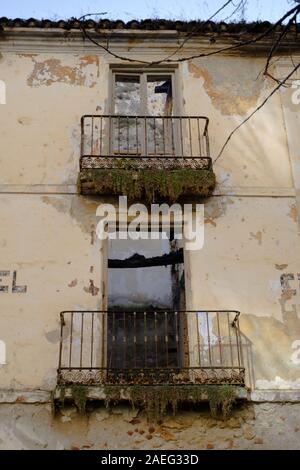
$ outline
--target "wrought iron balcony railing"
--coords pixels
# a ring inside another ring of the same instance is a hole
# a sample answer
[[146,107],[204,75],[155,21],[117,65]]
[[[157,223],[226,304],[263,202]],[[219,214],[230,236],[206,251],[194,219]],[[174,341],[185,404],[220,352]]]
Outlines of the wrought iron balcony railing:
[[201,169],[211,170],[211,162],[209,146],[208,127],[209,121],[207,117],[199,116],[195,117],[187,116],[133,116],[111,115],[86,115],[81,118],[81,146],[80,169],[102,168],[109,169],[124,168],[124,164],[130,160],[130,166],[140,169],[178,169],[182,168]]
[[58,384],[105,385],[121,384],[126,385],[142,384],[146,385],[179,384],[225,384],[244,385],[244,374],[242,341],[239,326],[239,311],[158,311],[117,311],[70,311],[61,313],[61,331],[58,372]]

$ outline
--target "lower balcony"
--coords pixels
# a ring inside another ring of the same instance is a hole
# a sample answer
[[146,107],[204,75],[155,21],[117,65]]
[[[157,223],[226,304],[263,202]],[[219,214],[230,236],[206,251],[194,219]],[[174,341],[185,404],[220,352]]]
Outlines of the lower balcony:
[[116,116],[112,115],[100,116],[87,115],[82,117],[81,124],[81,147],[80,170],[78,185],[80,194],[105,195],[127,195],[129,199],[150,202],[165,200],[172,202],[184,197],[206,197],[212,194],[215,184],[215,177],[212,167],[212,161],[210,156],[208,132],[208,117],[142,116]]
[[91,407],[96,402],[104,402],[106,406],[126,402],[130,402],[134,409],[142,409],[146,412],[148,420],[160,421],[168,410],[175,413],[181,404],[208,402],[212,416],[216,418],[220,416],[225,419],[229,416],[231,409],[237,399],[246,399],[245,378],[242,338],[239,327],[239,312],[225,311],[121,311],[61,312],[61,332],[57,386],[53,394],[53,411],[59,410],[67,403],[74,403],[80,413],[86,413],[88,401]]
[[241,335],[239,327],[239,312],[223,311],[156,311],[121,311],[61,312],[61,333],[58,372],[58,386],[111,386],[115,385],[129,387],[137,385],[158,386],[175,385],[186,386],[209,385],[225,385],[244,386],[245,373]]

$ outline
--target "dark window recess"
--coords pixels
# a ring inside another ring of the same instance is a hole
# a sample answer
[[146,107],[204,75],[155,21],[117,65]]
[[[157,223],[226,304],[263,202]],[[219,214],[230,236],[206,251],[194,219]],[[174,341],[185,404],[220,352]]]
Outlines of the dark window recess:
[[107,330],[107,367],[112,369],[125,368],[182,367],[184,354],[183,348],[184,326],[180,315],[175,314],[175,309],[184,308],[183,257],[183,249],[178,247],[175,240],[137,241],[128,240],[124,241],[115,240],[110,242],[110,246],[108,263],[110,283],[108,301]]
[[166,95],[172,96],[172,85],[171,80],[168,80],[161,85],[155,86],[155,92],[156,94],[163,93],[168,94]]

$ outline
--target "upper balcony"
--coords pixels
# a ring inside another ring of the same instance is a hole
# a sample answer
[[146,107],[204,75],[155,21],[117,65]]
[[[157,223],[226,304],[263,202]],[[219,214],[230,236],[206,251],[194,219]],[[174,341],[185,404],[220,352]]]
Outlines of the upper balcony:
[[212,161],[210,156],[208,130],[209,118],[202,116],[141,116],[109,115],[84,115],[81,120],[81,147],[79,189],[82,194],[115,195],[126,195],[131,199],[143,199],[149,202],[164,200],[174,201],[181,197],[208,197],[212,192],[215,185],[215,178],[212,167]]

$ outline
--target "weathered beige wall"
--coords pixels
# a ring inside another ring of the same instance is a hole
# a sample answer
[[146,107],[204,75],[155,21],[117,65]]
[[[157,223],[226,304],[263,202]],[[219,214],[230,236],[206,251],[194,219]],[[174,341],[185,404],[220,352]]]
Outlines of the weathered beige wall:
[[[75,192],[80,150],[80,117],[84,114],[106,113],[108,109],[108,76],[110,59],[95,49],[90,53],[87,46],[81,51],[46,52],[36,52],[34,45],[26,53],[5,51],[5,45],[1,43],[0,78],[7,83],[7,105],[0,105],[0,218],[0,271],[10,270],[10,276],[2,278],[1,285],[10,285],[8,292],[0,292],[0,338],[7,344],[7,364],[0,368],[0,388],[54,388],[58,355],[59,315],[60,310],[101,308],[105,303],[105,274],[103,270],[103,250],[95,235],[97,201],[71,194]],[[218,181],[216,193],[206,204],[205,246],[201,251],[187,254],[187,303],[189,308],[238,309],[242,312],[241,323],[242,331],[252,344],[253,371],[251,385],[260,388],[300,389],[300,366],[297,362],[297,342],[300,338],[300,294],[299,285],[300,269],[299,230],[296,193],[300,183],[293,162],[298,156],[299,139],[293,128],[294,119],[299,119],[299,110],[290,110],[284,98],[277,93],[254,118],[236,134],[215,167]],[[216,156],[229,132],[271,91],[272,82],[256,77],[263,67],[263,59],[230,57],[215,57],[179,65],[177,81],[182,114],[207,115],[210,119],[210,138],[212,157]],[[17,270],[17,285],[27,285],[26,293],[12,292],[12,272]]]
[[55,384],[55,372],[58,362],[58,348],[60,331],[59,312],[63,310],[102,309],[102,295],[105,291],[103,287],[103,250],[97,242],[93,225],[97,204],[75,195],[21,195],[0,195],[1,219],[1,261],[3,269],[17,271],[17,285],[27,285],[26,293],[12,292],[12,275],[2,278],[2,285],[9,285],[8,293],[1,293],[1,337],[6,342],[7,352],[7,364],[0,369],[2,388],[52,388]]
[[299,431],[300,408],[299,403],[271,403],[251,404],[234,411],[233,416],[225,422],[211,418],[208,410],[204,409],[200,412],[190,411],[182,411],[175,416],[166,416],[162,424],[147,422],[146,416],[123,406],[115,407],[111,410],[99,407],[82,418],[73,406],[63,410],[62,414],[54,420],[51,414],[50,405],[0,404],[0,450],[41,450],[45,449],[54,450],[135,450],[139,449],[146,450],[213,450],[271,450],[300,450]]
[[76,184],[80,149],[80,119],[83,114],[92,113],[100,113],[105,111],[108,87],[107,82],[108,67],[98,55],[70,54],[19,54],[3,53],[0,63],[1,77],[7,85],[7,104],[0,109],[1,155],[1,170],[0,184],[29,185],[43,184],[54,185],[65,185]]

